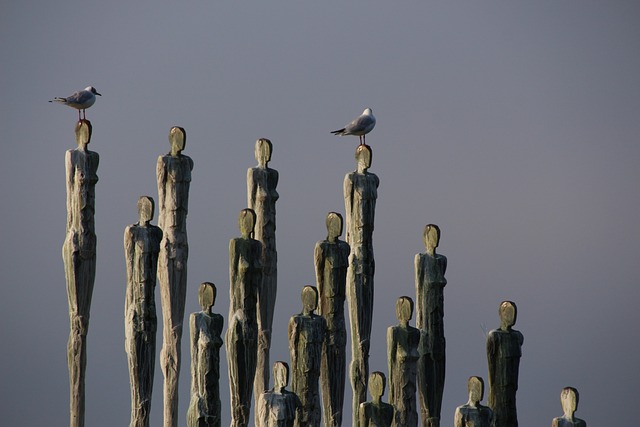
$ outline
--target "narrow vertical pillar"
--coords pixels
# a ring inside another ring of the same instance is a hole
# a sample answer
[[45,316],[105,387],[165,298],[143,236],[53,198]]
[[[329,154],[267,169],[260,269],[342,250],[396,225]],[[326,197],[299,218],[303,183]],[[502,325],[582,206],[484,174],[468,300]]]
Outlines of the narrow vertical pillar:
[[164,377],[164,427],[178,427],[178,392],[181,357],[180,349],[184,316],[187,280],[188,244],[186,226],[189,192],[193,162],[191,158],[182,154],[186,143],[186,133],[183,128],[174,127],[170,129],[169,138],[171,149],[167,155],[159,156],[156,169],[158,189],[159,225],[163,232],[163,236],[158,264],[158,277],[160,285],[163,317],[163,344],[160,357],[161,367]]
[[359,425],[359,412],[360,404],[365,402],[369,369],[368,365],[373,309],[375,264],[373,249],[373,237],[375,210],[379,180],[377,176],[369,171],[372,159],[372,149],[367,145],[359,145],[356,150],[357,169],[344,177],[344,193],[347,229],[347,242],[351,248],[347,278],[347,295],[350,317],[352,344],[352,359],[350,369],[350,375],[353,392],[353,401],[352,410],[354,427]]
[[[271,341],[273,317],[277,291],[277,262],[276,239],[276,203],[279,197],[276,189],[279,177],[278,171],[267,166],[271,159],[273,148],[271,141],[262,137],[255,142],[255,155],[258,165],[247,170],[247,206],[256,213],[255,239],[262,243],[261,263],[263,270],[263,276],[258,304],[258,338],[257,363],[254,384],[254,394],[257,398],[268,389],[269,381],[269,372],[270,368],[269,355]],[[258,420],[256,410],[255,417],[256,424]]]
[[70,427],[84,427],[85,408],[86,337],[89,325],[90,309],[96,269],[96,240],[94,219],[95,207],[95,185],[98,180],[97,171],[99,163],[99,155],[87,149],[93,133],[91,123],[84,119],[78,121],[75,127],[75,134],[78,148],[67,151],[65,156],[67,205],[67,215],[66,236],[62,250],[69,306],[70,332],[67,351],[70,382]]

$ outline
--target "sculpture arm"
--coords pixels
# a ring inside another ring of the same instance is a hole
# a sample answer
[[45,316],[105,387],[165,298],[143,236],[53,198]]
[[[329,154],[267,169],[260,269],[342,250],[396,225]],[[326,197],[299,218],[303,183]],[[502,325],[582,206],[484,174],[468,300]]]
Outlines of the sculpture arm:
[[127,282],[125,308],[125,319],[130,305],[134,304],[133,289],[135,285],[133,276],[135,260],[135,245],[132,230],[132,226],[127,226],[124,233],[124,246]]
[[414,261],[416,296],[416,326],[420,329],[426,330],[428,326],[425,317],[426,310],[425,309],[425,301],[426,303],[424,284],[424,270],[422,267],[422,259],[421,254],[416,254]]
[[455,414],[454,417],[454,427],[465,427],[465,424],[463,416],[461,412],[460,408],[456,408]]
[[273,186],[274,190],[277,186],[279,181],[279,173],[278,171],[274,169],[270,169],[272,172]]
[[393,326],[388,328],[387,333],[387,348],[388,370],[388,380],[389,398],[389,402],[391,403],[395,402],[395,395],[394,372],[393,365],[395,364],[396,360],[397,347],[395,337],[394,328]]
[[[325,261],[324,252],[322,247],[321,242],[317,242],[314,249],[314,263],[315,269],[316,283],[318,290],[318,294],[321,301],[325,294],[324,271],[324,265]],[[322,311],[323,306],[321,302],[319,302],[318,307],[321,315],[327,315]]]
[[294,372],[297,368],[297,359],[298,353],[297,349],[298,345],[299,331],[298,325],[296,321],[295,316],[291,317],[288,326],[288,338],[290,355],[291,363],[291,367]]
[[66,184],[67,197],[66,201],[67,209],[67,230],[71,228],[72,222],[72,215],[73,209],[71,196],[73,192],[74,180],[74,168],[72,162],[73,150],[68,150],[65,155]]
[[353,183],[351,179],[351,174],[347,174],[344,179],[343,187],[345,204],[345,227],[346,231],[345,236],[347,242],[349,243],[351,239],[350,236],[351,225],[351,221],[353,206]]
[[359,407],[359,423],[360,427],[368,427],[369,424],[366,418],[366,408],[365,403],[361,403]]
[[164,225],[164,217],[163,213],[165,212],[166,188],[165,189],[166,179],[166,168],[164,162],[163,156],[159,156],[157,162],[156,169],[158,192],[158,224],[162,229]]
[[247,170],[247,207],[255,210],[255,203],[256,197],[257,185],[255,185],[255,179],[253,178],[254,172],[252,167]]
[[237,304],[238,299],[236,297],[235,293],[241,291],[235,288],[237,274],[238,262],[237,260],[238,256],[236,248],[236,240],[231,238],[229,245],[229,269],[230,297],[229,318],[231,319],[236,310],[238,309]]
[[[488,376],[489,388],[491,388],[495,380],[495,368],[496,346],[496,339],[492,330],[488,335],[486,344],[488,367]],[[491,401],[489,406],[493,406]],[[490,391],[490,398],[492,394]]]
[[197,363],[197,354],[199,350],[198,345],[199,331],[197,327],[196,313],[192,313],[190,316],[189,326],[190,324],[190,342],[191,364],[191,393],[192,395],[198,392],[198,376],[199,367]]
[[442,263],[442,273],[443,277],[445,275],[448,263],[447,259],[446,257],[441,255]]

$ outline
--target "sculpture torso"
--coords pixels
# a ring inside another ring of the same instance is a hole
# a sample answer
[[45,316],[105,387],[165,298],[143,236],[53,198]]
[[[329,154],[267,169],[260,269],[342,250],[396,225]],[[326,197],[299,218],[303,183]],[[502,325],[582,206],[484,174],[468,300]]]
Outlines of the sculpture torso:
[[128,281],[125,314],[127,319],[133,322],[133,330],[138,331],[156,331],[157,325],[155,302],[155,290],[157,274],[157,264],[162,232],[159,227],[153,225],[141,226],[136,224],[127,227],[125,231],[125,252],[127,257],[128,271]]
[[262,405],[264,407],[260,410],[266,412],[262,414],[264,422],[263,427],[293,427],[300,404],[298,397],[294,393],[284,390],[280,394],[272,390],[263,394],[261,399],[263,399]]
[[[367,249],[373,255],[372,240],[372,236],[374,228],[374,221],[377,196],[377,189],[379,185],[379,180],[376,175],[368,172],[361,173],[355,172],[351,172],[345,178],[345,188],[349,190],[345,192],[345,197],[350,208],[346,213],[347,225],[347,241],[352,248],[365,244],[367,245]],[[350,224],[355,224],[355,227]]]
[[465,404],[456,409],[454,421],[454,427],[492,427],[493,414],[490,408],[479,404],[476,406]]
[[97,170],[99,162],[99,155],[93,151],[79,149],[67,150],[65,162],[67,173],[67,233],[74,252],[78,252],[81,258],[87,259],[95,256],[96,242],[94,219],[95,209],[95,185],[98,181]]
[[[344,305],[346,297],[346,275],[348,266],[349,246],[346,242],[339,240],[332,242],[325,240],[317,243],[315,252],[316,262],[316,270],[319,294],[319,313],[327,320],[327,333],[338,339],[346,340],[346,330],[344,314]],[[340,344],[344,344],[341,340]]]
[[447,282],[444,276],[446,271],[447,264],[447,260],[445,256],[438,254],[432,255],[428,253],[416,254],[417,298],[417,307],[416,326],[420,329],[427,331],[428,347],[425,351],[431,354],[435,359],[439,355],[443,355],[445,350],[444,323],[443,324],[444,312],[444,288]]
[[173,156],[169,154],[158,158],[157,169],[159,193],[159,209],[160,207],[159,226],[166,232],[169,227],[177,227],[181,231],[186,233],[186,217],[188,212],[189,190],[191,179],[191,172],[193,168],[193,162],[191,158],[185,155],[180,154]]
[[384,402],[374,403],[376,402],[365,402],[360,405],[360,423],[361,427],[391,427],[394,414],[394,409],[392,405]]
[[230,314],[231,319],[237,314],[236,318],[241,319],[243,324],[257,332],[257,304],[262,278],[262,271],[260,259],[260,254],[262,249],[262,245],[259,241],[249,238],[236,238],[231,240],[230,245],[230,255],[231,259],[230,270],[231,297]]

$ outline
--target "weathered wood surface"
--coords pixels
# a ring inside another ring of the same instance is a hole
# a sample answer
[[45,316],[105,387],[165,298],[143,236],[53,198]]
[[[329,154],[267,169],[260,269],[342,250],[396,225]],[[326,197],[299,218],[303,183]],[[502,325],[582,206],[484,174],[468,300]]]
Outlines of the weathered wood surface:
[[279,361],[273,365],[274,388],[262,394],[257,398],[257,427],[293,427],[296,421],[300,416],[301,402],[296,394],[285,389],[289,380],[289,368],[286,362]]
[[486,344],[489,376],[489,407],[493,410],[495,427],[518,427],[516,400],[516,394],[518,387],[519,364],[522,353],[521,348],[523,344],[523,334],[511,327],[516,324],[517,314],[517,308],[514,302],[504,301],[500,304],[499,311],[501,325],[499,329],[492,330],[488,335]]
[[183,128],[174,127],[170,129],[169,138],[171,148],[168,155],[159,156],[156,169],[158,190],[159,225],[163,232],[163,236],[158,264],[158,277],[160,286],[163,317],[163,344],[160,357],[161,367],[164,377],[164,427],[178,427],[178,389],[181,360],[180,347],[183,327],[187,280],[188,245],[186,223],[188,211],[189,191],[193,162],[191,158],[182,154],[186,143],[186,133]]
[[229,249],[230,300],[229,317],[229,325],[225,337],[231,400],[231,426],[236,427],[247,426],[249,422],[250,410],[257,359],[258,322],[257,318],[258,302],[263,281],[261,260],[262,248],[262,243],[252,238],[257,217],[252,209],[244,209],[240,213],[238,222],[242,237],[231,239]]
[[484,392],[484,383],[481,377],[474,376],[469,378],[468,383],[468,394],[469,398],[467,403],[456,408],[454,419],[454,427],[493,427],[493,412],[489,407],[485,406],[480,403],[483,398]]
[[350,318],[352,345],[352,359],[350,367],[350,377],[353,390],[352,410],[354,427],[359,425],[358,411],[361,403],[365,401],[369,369],[368,365],[373,309],[375,264],[373,248],[373,238],[375,211],[379,178],[367,170],[371,167],[372,153],[371,148],[366,145],[359,145],[356,150],[357,169],[344,177],[344,195],[346,216],[347,242],[351,248],[349,259],[347,294]]
[[342,425],[346,367],[346,330],[344,310],[344,305],[346,297],[346,278],[349,261],[350,246],[339,238],[343,231],[343,220],[341,215],[335,212],[331,212],[326,216],[327,238],[316,243],[314,251],[314,261],[317,287],[319,295],[319,314],[326,319],[327,327],[322,352],[321,375],[321,382],[324,422],[324,427],[337,427]]
[[321,406],[319,388],[319,381],[321,366],[322,350],[326,328],[326,320],[321,316],[314,314],[318,304],[318,293],[315,287],[305,286],[302,291],[302,297],[303,309],[301,313],[290,318],[288,329],[289,346],[292,371],[292,390],[299,398],[301,402],[301,415],[296,419],[295,426],[300,427],[319,427],[321,422]]
[[382,372],[376,371],[371,374],[368,383],[369,390],[373,400],[369,402],[364,402],[360,404],[358,413],[359,423],[361,427],[391,427],[394,417],[394,406],[381,400],[385,390],[386,378]]
[[434,224],[429,224],[424,228],[423,239],[426,252],[415,255],[416,317],[416,327],[421,330],[422,336],[420,348],[420,359],[418,365],[418,385],[421,411],[422,427],[439,427],[445,379],[446,360],[445,353],[446,343],[444,333],[444,288],[447,283],[445,276],[447,265],[447,258],[435,252],[440,240],[440,228]]
[[66,236],[62,250],[69,307],[70,331],[67,353],[70,382],[70,427],[84,427],[85,409],[86,336],[89,324],[90,310],[96,270],[96,239],[94,218],[95,210],[95,186],[98,181],[97,171],[99,163],[99,154],[87,149],[91,141],[92,127],[88,120],[83,119],[78,121],[75,127],[75,137],[78,148],[67,151],[65,156],[67,221],[66,228]]
[[270,363],[269,363],[273,318],[277,292],[277,261],[276,238],[276,205],[279,195],[276,189],[279,177],[278,171],[268,167],[273,149],[271,141],[262,137],[256,141],[254,154],[258,163],[256,167],[249,168],[247,172],[247,191],[248,207],[256,213],[255,238],[263,244],[261,258],[263,270],[262,287],[258,304],[258,328],[259,326],[256,374],[254,382],[254,396],[259,396],[268,389]]
[[388,327],[387,336],[387,345],[389,384],[389,402],[395,407],[395,413],[393,427],[418,427],[418,416],[416,399],[417,387],[417,364],[419,357],[418,347],[420,342],[420,331],[408,324],[413,314],[413,300],[407,296],[399,297],[396,304],[396,314],[400,325]]
[[157,266],[162,232],[160,228],[150,224],[154,214],[154,202],[151,197],[143,196],[138,199],[138,208],[139,222],[126,227],[124,234],[124,246],[127,280],[125,307],[125,350],[127,355],[131,390],[131,412],[130,427],[148,427],[151,406],[156,350],[156,341],[157,321],[155,301],[155,290],[157,278]]
[[220,374],[220,349],[223,343],[221,335],[224,321],[223,316],[212,311],[216,300],[217,290],[214,284],[209,282],[205,282],[200,285],[199,294],[199,301],[203,311],[190,314],[191,381],[191,399],[187,414],[187,427],[221,427],[221,405],[219,384]]

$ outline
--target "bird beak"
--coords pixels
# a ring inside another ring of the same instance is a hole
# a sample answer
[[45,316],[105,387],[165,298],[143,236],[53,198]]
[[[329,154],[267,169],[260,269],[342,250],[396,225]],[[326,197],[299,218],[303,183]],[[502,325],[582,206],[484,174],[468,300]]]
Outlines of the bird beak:
[[95,92],[95,95],[102,96],[100,93]]

